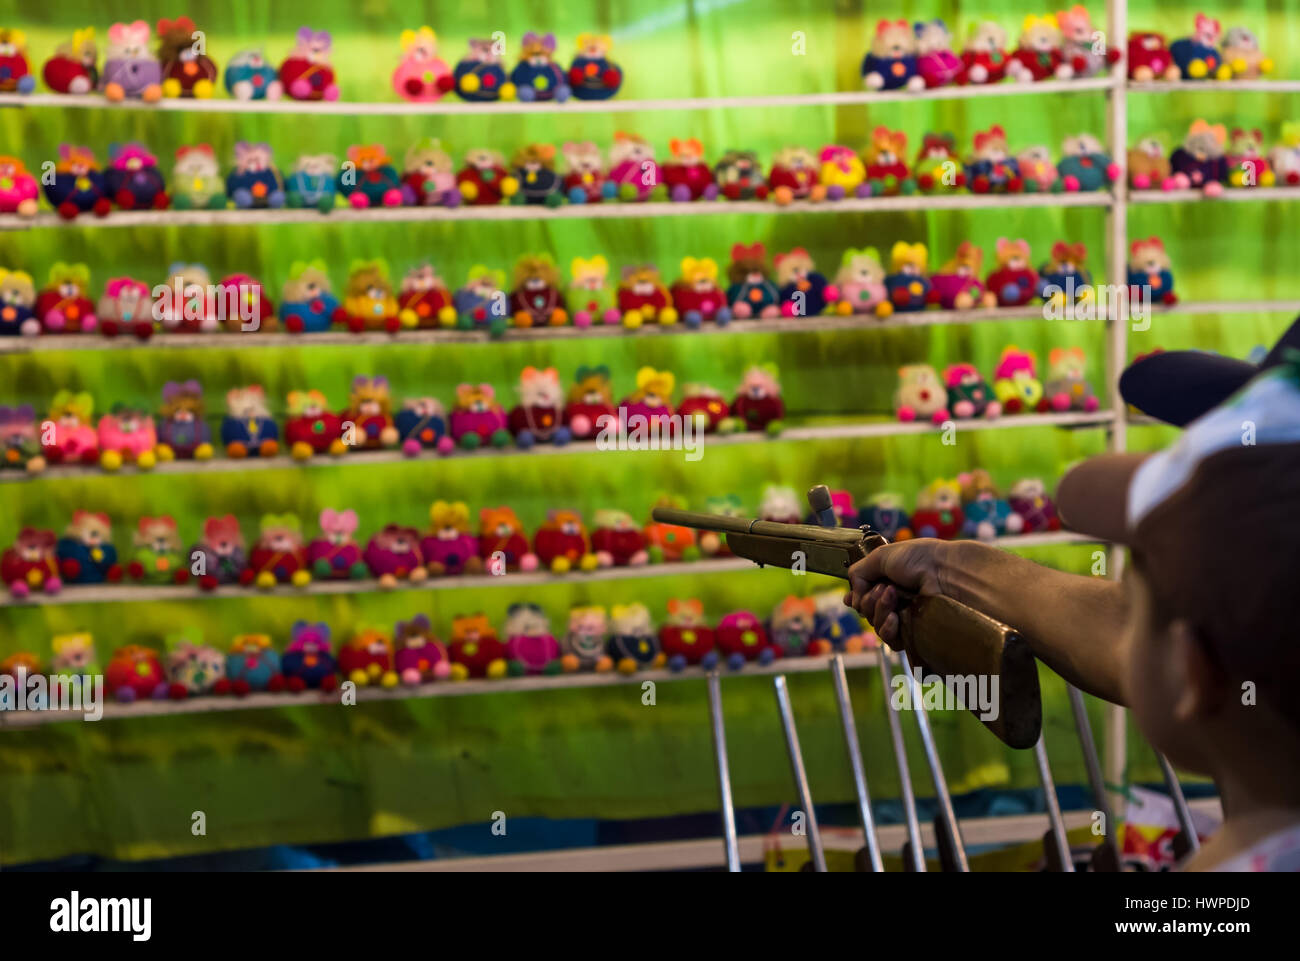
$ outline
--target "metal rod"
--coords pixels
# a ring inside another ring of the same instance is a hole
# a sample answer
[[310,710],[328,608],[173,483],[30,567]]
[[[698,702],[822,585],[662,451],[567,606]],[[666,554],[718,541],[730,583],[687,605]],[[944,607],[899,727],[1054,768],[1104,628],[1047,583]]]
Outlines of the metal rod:
[[1191,813],[1176,774],[1167,758],[1161,752],[1156,752],[1170,796],[1173,802],[1180,825],[1190,853],[1196,853],[1200,848],[1199,839],[1191,818]]
[[775,692],[793,775],[806,821],[808,844],[815,872],[826,872],[827,868],[812,800],[794,720],[785,675],[777,675],[774,679]]
[[712,733],[719,783],[724,834],[724,845],[728,871],[741,872],[740,859],[727,752],[721,698],[719,673],[715,670],[708,673],[707,684]]
[[1120,862],[1120,851],[1116,831],[1116,824],[1102,772],[1101,765],[1082,693],[1079,689],[1067,683],[1066,687],[1091,789],[1097,809],[1102,815],[1104,824],[1103,843],[1109,850],[1117,869]]
[[924,846],[921,839],[917,807],[908,764],[902,730],[897,710],[893,706],[891,693],[893,689],[891,659],[888,650],[882,646],[879,650],[878,666],[881,675],[883,696],[893,751],[898,769],[901,799],[903,803],[906,827],[913,870],[917,872],[925,872]]
[[838,704],[864,832],[868,856],[873,872],[884,872],[883,862],[871,807],[869,791],[851,704],[843,656],[837,653],[832,657],[830,666]]
[[969,872],[969,866],[961,834],[933,737],[927,714],[923,705],[921,688],[912,673],[911,665],[905,651],[898,652],[901,669],[908,687],[922,742],[936,791],[936,798],[940,818],[948,833],[957,870],[961,872]]
[[1040,780],[1043,789],[1052,838],[1058,854],[1060,870],[1067,873],[1075,872],[1063,818],[1045,745],[1044,737],[1041,733],[1034,750]]

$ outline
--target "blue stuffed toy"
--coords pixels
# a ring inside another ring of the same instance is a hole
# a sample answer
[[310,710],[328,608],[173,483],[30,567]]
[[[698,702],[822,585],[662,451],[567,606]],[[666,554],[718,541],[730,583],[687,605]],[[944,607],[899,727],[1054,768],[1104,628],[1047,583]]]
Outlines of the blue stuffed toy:
[[908,21],[901,19],[896,21],[879,20],[870,50],[863,59],[861,69],[864,85],[870,90],[893,90],[903,88],[920,91],[926,85],[918,70],[917,45],[914,29]]

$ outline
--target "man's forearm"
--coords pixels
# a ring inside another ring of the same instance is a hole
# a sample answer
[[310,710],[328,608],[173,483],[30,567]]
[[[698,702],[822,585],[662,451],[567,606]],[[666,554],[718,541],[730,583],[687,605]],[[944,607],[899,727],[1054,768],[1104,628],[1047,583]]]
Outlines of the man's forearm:
[[1116,703],[1123,703],[1120,681],[1121,642],[1124,635],[1125,597],[1121,584],[1109,578],[1066,574],[981,543],[953,542],[949,562],[940,567],[940,580],[945,594],[1022,631],[1037,656],[1069,682],[1091,694]]

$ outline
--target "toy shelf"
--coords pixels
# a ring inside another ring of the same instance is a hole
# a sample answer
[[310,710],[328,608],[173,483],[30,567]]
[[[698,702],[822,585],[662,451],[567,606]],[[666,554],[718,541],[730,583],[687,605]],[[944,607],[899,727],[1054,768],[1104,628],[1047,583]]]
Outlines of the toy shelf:
[[[548,571],[512,572],[500,575],[466,575],[428,579],[419,582],[401,581],[391,588],[382,588],[377,579],[314,581],[300,588],[289,585],[278,585],[270,589],[225,585],[212,592],[204,592],[192,585],[70,585],[57,595],[34,594],[23,600],[7,599],[0,607],[56,606],[80,603],[133,603],[259,597],[286,597],[453,590],[506,586],[513,588],[531,587],[566,582],[591,582],[685,575],[696,576],[759,569],[744,558],[728,557],[686,562],[673,562],[632,567],[611,567],[589,572],[552,573]],[[989,542],[1001,547],[1014,549],[1075,544],[1097,543],[1095,539],[1063,531],[1007,536]]]
[[1200,190],[1195,189],[1175,190],[1133,190],[1129,192],[1128,201],[1129,205],[1143,205],[1205,202],[1211,204],[1226,201],[1230,202],[1267,201],[1289,201],[1300,200],[1300,188],[1292,187],[1266,187],[1226,188],[1217,197],[1208,197]]
[[[596,453],[600,450],[596,441],[578,441],[563,445],[539,444],[526,450],[518,447],[459,450],[445,456],[429,450],[410,457],[400,450],[356,451],[336,457],[321,454],[302,461],[286,455],[237,459],[220,457],[208,461],[178,460],[160,463],[147,472],[129,464],[113,473],[94,465],[53,465],[38,473],[29,474],[14,470],[0,473],[0,484],[98,476],[128,476],[144,474],[195,474],[305,468],[342,465],[364,467],[388,464],[456,460],[467,457],[500,457]],[[702,435],[701,448],[776,441],[846,440],[941,432],[942,428],[927,422],[902,422],[890,419],[825,425],[791,426],[772,437],[761,431]],[[1092,413],[1074,412],[1016,415],[990,420],[952,420],[956,432],[1041,427],[1081,428],[1108,425],[1115,419],[1111,411],[1101,410]]]
[[1170,93],[1204,93],[1208,92],[1225,93],[1262,93],[1273,94],[1300,93],[1300,80],[1260,80],[1196,81],[1158,81],[1142,82],[1130,81],[1127,85],[1128,92],[1157,94]]

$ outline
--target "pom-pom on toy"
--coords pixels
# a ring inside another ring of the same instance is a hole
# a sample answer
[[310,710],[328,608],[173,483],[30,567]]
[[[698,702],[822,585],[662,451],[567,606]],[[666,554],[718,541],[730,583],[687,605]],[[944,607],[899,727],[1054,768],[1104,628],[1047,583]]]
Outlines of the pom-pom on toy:
[[[349,446],[360,449],[382,449],[396,447],[399,437],[391,415],[391,397],[388,379],[382,376],[370,377],[362,375],[353,378],[351,385],[348,407],[341,416],[344,422],[344,440]],[[352,425],[352,438],[348,437],[348,424]]]
[[240,574],[240,582],[246,586],[253,585],[261,589],[269,589],[278,584],[290,584],[302,588],[312,581],[300,521],[294,514],[275,515],[267,514],[260,520],[260,533],[249,554],[248,565]]
[[[98,435],[92,421],[94,401],[91,395],[85,392],[75,394],[67,390],[60,390],[53,398],[47,423],[42,424],[41,440],[44,457],[51,463],[73,463],[92,464],[99,461]],[[53,425],[53,431],[49,430],[49,425]]]
[[659,642],[670,670],[679,671],[690,665],[698,665],[706,670],[713,670],[718,660],[714,631],[707,624],[704,618],[702,602],[698,599],[682,599],[674,598],[667,602],[668,618],[659,631]]
[[899,368],[899,386],[895,396],[895,408],[900,421],[907,422],[929,420],[937,426],[949,419],[947,392],[934,368],[925,364],[904,365]]
[[928,193],[948,189],[963,188],[967,184],[965,171],[957,155],[953,134],[945,133],[925,133],[914,167],[916,185],[923,192]]
[[777,605],[769,619],[768,628],[769,637],[780,657],[799,657],[831,653],[829,643],[822,643],[814,640],[816,625],[817,607],[815,598],[789,595]]
[[993,386],[994,395],[1001,404],[1004,413],[1011,414],[1046,411],[1048,407],[1042,384],[1036,373],[1036,358],[1033,352],[1021,350],[1014,346],[1008,346],[1003,351],[995,372]]
[[470,205],[495,205],[514,196],[519,190],[519,180],[506,170],[504,159],[500,153],[487,149],[474,149],[466,154],[466,165],[456,174],[456,185],[462,199]]
[[312,207],[323,213],[329,213],[336,205],[336,181],[339,164],[334,154],[299,155],[284,185],[286,205],[292,208]]
[[607,199],[613,199],[617,194],[617,186],[606,177],[601,149],[593,141],[569,142],[563,143],[562,152],[566,167],[563,179],[565,194],[571,203],[597,203]]
[[29,404],[12,407],[6,405],[0,406],[0,469],[21,469],[33,475],[44,470],[46,463],[42,452],[34,408]]
[[453,67],[451,78],[440,79],[440,86],[453,90],[464,100],[474,102],[493,102],[499,100],[514,100],[516,96],[516,85],[508,80],[502,61],[504,40],[475,38],[468,41],[468,54]]
[[591,541],[600,566],[641,566],[649,561],[648,547],[649,543],[645,535],[628,513],[620,510],[602,509],[595,513]]
[[1199,12],[1195,19],[1193,35],[1176,40],[1170,45],[1169,52],[1183,80],[1201,80],[1206,79],[1227,80],[1232,78],[1232,68],[1224,59],[1219,49],[1222,30],[1220,22]]
[[1084,133],[1066,138],[1063,144],[1063,156],[1056,169],[1063,187],[1066,192],[1099,190],[1111,183],[1120,175],[1120,169],[1105,152],[1100,140],[1091,134]]
[[287,398],[288,418],[285,423],[285,440],[295,460],[308,460],[314,455],[329,454],[339,457],[348,450],[343,438],[343,418],[329,410],[326,396],[320,390],[298,390],[290,392]]
[[1170,177],[1172,172],[1170,163],[1160,138],[1152,136],[1139,140],[1135,146],[1127,151],[1127,165],[1130,187],[1141,190],[1160,188]]
[[621,314],[616,305],[616,292],[608,283],[609,263],[603,255],[596,255],[588,259],[574,258],[570,264],[570,280],[566,300],[573,310],[573,321],[576,326],[587,327],[594,323],[615,324],[621,322]]
[[67,144],[60,144],[58,158],[55,162],[53,175],[43,186],[45,197],[63,219],[74,219],[78,214],[91,212],[100,217],[107,215],[111,209],[105,176],[93,152],[88,148]]
[[548,618],[538,605],[531,603],[515,603],[508,606],[505,626],[506,642],[507,672],[512,676],[535,675],[554,675],[563,671],[560,645],[551,632]]
[[0,156],[0,213],[16,214],[24,218],[34,217],[37,211],[39,193],[36,180],[27,169],[21,159],[13,156]]
[[34,336],[40,333],[41,325],[36,312],[37,293],[32,277],[24,271],[10,271],[0,268],[0,336]]
[[568,83],[575,98],[582,100],[604,100],[613,97],[621,87],[623,76],[621,68],[608,58],[612,43],[611,38],[604,34],[583,33],[577,37],[577,52],[568,70]]
[[474,449],[484,445],[503,447],[510,443],[511,435],[508,429],[506,413],[495,397],[495,392],[491,385],[485,383],[477,384],[463,383],[457,386],[449,423],[451,437],[458,446],[467,449]]
[[1027,478],[1016,482],[1010,489],[1009,502],[1011,509],[1023,519],[1023,533],[1049,532],[1059,530],[1061,525],[1054,503],[1047,494],[1043,480],[1035,478]]
[[109,412],[100,418],[97,429],[100,451],[100,465],[107,471],[117,470],[124,464],[134,464],[142,470],[152,469],[157,463],[157,441],[155,425],[152,418],[147,412],[118,402]]
[[1099,35],[1094,27],[1088,10],[1079,3],[1069,9],[1058,12],[1056,18],[1062,34],[1062,50],[1065,62],[1071,69],[1075,77],[1084,78],[1102,75],[1121,58],[1120,50],[1107,44],[1104,35]]
[[479,555],[489,574],[498,575],[508,572],[537,570],[538,558],[530,549],[528,538],[520,521],[511,507],[481,508],[479,518]]
[[919,311],[925,308],[931,297],[931,285],[926,273],[928,258],[926,247],[922,243],[910,244],[899,240],[891,250],[891,271],[884,279],[889,298],[895,310],[905,312]]
[[714,632],[719,654],[725,656],[728,667],[733,670],[741,670],[746,662],[756,662],[763,665],[771,663],[778,654],[778,650],[770,641],[762,623],[751,611],[738,611],[729,613],[722,618]]
[[[172,176],[173,189],[172,202],[177,210],[201,209],[225,209],[227,205],[227,189],[220,176],[219,167],[212,148],[208,143],[178,148]],[[251,201],[243,206],[252,206]],[[235,177],[233,170],[230,177]]]
[[62,579],[65,584],[86,584],[115,583],[121,579],[122,573],[116,549],[112,543],[111,523],[108,514],[77,510],[55,548]]
[[820,152],[820,182],[826,189],[826,198],[832,200],[837,200],[869,193],[865,183],[866,177],[865,166],[855,150],[844,145],[826,145]]
[[558,269],[549,254],[522,256],[516,263],[514,270],[515,287],[510,296],[510,305],[515,327],[560,326],[567,323],[569,316],[566,302],[560,288],[560,278]]
[[849,248],[844,253],[834,282],[840,297],[835,307],[837,314],[888,316],[894,311],[885,284],[885,272],[875,247],[859,249]]
[[960,84],[988,84],[1000,82],[1007,73],[1010,60],[1006,51],[1007,37],[1006,31],[999,25],[990,21],[983,21],[970,25],[968,32],[968,37],[961,55],[962,69],[956,80]]
[[450,88],[448,82],[451,78],[451,72],[446,62],[438,57],[436,33],[429,26],[423,26],[416,30],[404,30],[400,37],[402,58],[392,76],[392,86],[399,96],[411,102],[431,102],[439,100]]
[[0,28],[0,93],[31,93],[35,88],[35,77],[31,72],[27,58],[26,35],[24,31],[13,28]]
[[571,431],[563,424],[564,394],[555,368],[540,369],[530,366],[522,372],[518,389],[520,401],[509,414],[508,425],[520,449],[528,449],[538,442],[565,445],[572,438]]
[[674,139],[669,142],[671,159],[662,166],[661,171],[671,199],[680,202],[704,199],[716,199],[718,191],[713,172],[704,160],[704,147],[698,139]]
[[297,693],[307,689],[316,689],[326,693],[334,691],[338,685],[338,664],[331,650],[331,630],[324,622],[296,621],[291,628],[289,643],[280,661],[287,691]]
[[150,289],[146,284],[128,277],[119,277],[108,280],[96,309],[100,329],[105,336],[112,337],[125,332],[133,333],[138,339],[145,340],[153,334],[154,326]]
[[932,290],[941,308],[965,310],[978,306],[991,307],[996,305],[996,295],[986,289],[979,279],[983,261],[983,250],[968,241],[963,241],[957,248],[952,259],[931,277]]
[[419,614],[407,621],[397,623],[394,632],[395,657],[394,666],[403,685],[412,686],[426,682],[448,678],[452,672],[449,652],[433,631],[429,618],[423,614]]
[[674,324],[679,318],[669,288],[664,283],[657,267],[651,264],[626,265],[622,271],[617,296],[617,303],[624,325],[634,329],[646,323]]
[[434,576],[444,576],[482,572],[483,564],[478,554],[478,540],[472,531],[468,506],[463,502],[448,502],[439,500],[433,503],[430,509],[431,530],[420,542],[421,550],[428,573]]
[[1273,72],[1274,61],[1261,52],[1258,39],[1254,32],[1242,25],[1227,29],[1222,52],[1224,61],[1231,69],[1235,79],[1255,79]]
[[731,262],[728,269],[729,287],[727,291],[727,300],[735,317],[741,319],[779,317],[781,300],[779,290],[773,282],[768,264],[766,248],[760,241],[750,245],[734,244],[731,250]]
[[156,652],[141,645],[128,644],[115,650],[105,668],[104,676],[105,690],[119,703],[129,703],[139,700],[167,698],[168,685],[163,667]]
[[345,679],[358,687],[375,686],[386,688],[396,687],[399,682],[398,674],[394,669],[394,652],[391,639],[380,628],[362,627],[339,649],[338,662],[339,671]]
[[1064,80],[1073,76],[1074,70],[1063,54],[1063,37],[1056,17],[1050,13],[1042,17],[1031,14],[1025,17],[1017,48],[1008,64],[1008,75],[1014,80],[1020,82],[1033,82],[1053,79]]
[[226,177],[226,192],[238,209],[284,207],[286,200],[283,178],[274,163],[270,144],[239,141],[234,145],[234,167]]
[[713,168],[713,178],[720,194],[730,200],[767,199],[769,189],[757,153],[750,150],[728,150]]
[[457,315],[457,326],[463,329],[485,328],[495,337],[501,335],[507,327],[509,312],[508,299],[503,289],[505,281],[505,271],[491,269],[483,265],[476,265],[470,269],[466,284],[455,292],[453,302]]
[[165,181],[157,165],[157,158],[137,142],[110,146],[110,161],[105,173],[105,184],[108,196],[120,209],[129,210],[166,209],[170,203]]
[[617,186],[618,199],[624,201],[647,201],[653,194],[665,194],[662,173],[656,161],[653,147],[643,138],[638,135],[616,130],[610,153],[609,179]]
[[1095,298],[1091,275],[1084,265],[1086,260],[1086,245],[1079,243],[1056,242],[1051,248],[1049,260],[1040,267],[1036,293],[1045,303],[1054,306],[1086,302]]
[[913,27],[916,38],[917,58],[917,71],[928,89],[946,86],[957,81],[963,70],[962,60],[953,52],[951,36],[946,24],[941,18],[915,23]]
[[1049,370],[1045,390],[1045,396],[1051,410],[1060,412],[1072,410],[1086,412],[1095,412],[1099,407],[1099,401],[1086,379],[1086,361],[1082,347],[1054,348],[1049,354]]
[[924,89],[925,81],[919,74],[917,59],[917,38],[910,24],[904,19],[890,21],[881,19],[877,24],[869,52],[865,56],[861,66],[861,73],[864,86],[871,90],[891,90],[903,88],[911,90]]
[[604,365],[590,367],[583,365],[576,370],[575,381],[568,393],[563,415],[563,422],[570,431],[574,439],[583,440],[591,439],[615,419],[609,368]]
[[369,570],[363,559],[360,547],[354,537],[358,524],[357,512],[350,509],[339,511],[326,507],[319,516],[321,536],[311,541],[307,547],[307,561],[315,578],[322,580],[357,580],[368,576]]
[[231,693],[241,697],[253,691],[264,691],[279,692],[285,689],[285,678],[282,672],[280,656],[271,645],[271,637],[265,634],[241,634],[232,639],[225,663],[226,677],[230,684]]
[[400,188],[405,204],[415,206],[439,206],[454,207],[459,205],[462,199],[456,184],[453,161],[437,139],[425,137],[418,141],[409,148],[404,157],[404,169]]
[[274,101],[282,98],[283,88],[275,68],[269,64],[262,50],[244,50],[236,54],[228,63],[224,73],[223,81],[227,91],[233,99],[245,101],[267,100]]
[[94,27],[88,27],[73,32],[71,40],[60,44],[43,66],[42,75],[47,87],[55,93],[85,95],[99,85],[98,52]]
[[340,168],[337,180],[337,190],[353,208],[363,209],[373,206],[401,206],[404,202],[402,183],[384,146],[380,144],[349,146],[346,155],[347,159]]
[[309,262],[298,261],[291,264],[289,277],[283,288],[279,313],[281,323],[291,333],[312,333],[328,330],[332,324],[346,319],[346,313],[337,297],[333,294],[325,263],[321,260]]
[[785,414],[785,406],[781,396],[781,387],[776,365],[770,364],[750,366],[744,373],[731,406],[731,414],[742,421],[745,431],[765,431],[771,434],[779,433]]
[[634,674],[637,670],[662,667],[667,659],[660,647],[658,637],[652,625],[648,610],[641,602],[624,605],[613,605],[611,609],[611,630],[607,646],[607,653],[620,673]]
[[195,628],[188,628],[175,634],[168,635],[165,640],[165,667],[168,684],[168,697],[178,700],[193,696],[228,693],[232,687],[226,675],[226,655],[215,648],[202,642],[201,636]]
[[449,648],[449,655],[452,662],[451,679],[462,680],[472,677],[479,678],[501,678],[507,675],[506,649],[487,617],[481,613],[470,615],[463,615],[453,618]]
[[1150,82],[1154,80],[1177,80],[1180,75],[1180,68],[1174,61],[1164,36],[1154,32],[1134,32],[1129,35],[1127,45],[1127,70],[1129,79],[1139,82]]
[[799,146],[788,146],[776,152],[768,176],[768,185],[775,202],[782,205],[798,200],[820,201],[826,199],[827,189],[820,181],[818,170],[819,161],[810,150]]
[[251,457],[270,457],[279,454],[279,429],[269,410],[263,388],[259,385],[250,385],[242,388],[232,388],[226,395],[227,412],[221,423],[221,439],[228,457],[236,458]]
[[162,19],[156,24],[159,42],[158,57],[161,66],[163,96],[205,99],[212,97],[219,74],[218,66],[206,52],[206,37],[189,17],[182,16],[173,21]]
[[831,303],[839,298],[839,289],[828,282],[824,275],[817,271],[815,263],[804,248],[798,247],[786,253],[777,254],[773,260],[783,316],[816,316],[826,312]]
[[1030,249],[1027,241],[998,238],[995,249],[995,266],[984,282],[987,288],[997,299],[998,305],[1005,307],[1017,307],[1026,305],[1037,292],[1038,275],[1030,265]]
[[512,202],[540,205],[551,207],[562,205],[565,200],[564,180],[554,169],[555,147],[549,144],[530,144],[517,151],[512,160],[515,178],[520,187],[512,197]]
[[887,127],[877,126],[872,133],[871,141],[866,150],[864,158],[866,175],[874,196],[889,196],[914,193],[916,184],[906,163],[907,137],[903,131],[890,131]]
[[1199,118],[1192,123],[1182,144],[1174,150],[1169,160],[1173,177],[1163,185],[1165,189],[1187,188],[1202,189],[1207,196],[1214,196],[1221,192],[1229,176],[1225,152],[1227,132],[1223,124],[1211,124]]
[[24,527],[19,533],[13,545],[6,549],[0,559],[0,578],[14,600],[20,600],[35,592],[57,594],[62,588],[63,582],[56,550],[56,536],[53,531]]
[[302,101],[337,101],[340,93],[330,61],[332,48],[332,35],[327,31],[315,31],[308,25],[299,29],[295,37],[295,45],[281,65],[279,71],[279,78],[282,88],[292,99]]
[[918,537],[935,537],[946,540],[956,539],[962,533],[965,519],[961,504],[961,487],[957,480],[936,479],[918,493],[916,510],[912,514],[913,529]]
[[985,541],[991,541],[1000,536],[1020,533],[1024,526],[1024,519],[1012,509],[1008,501],[1002,497],[988,472],[981,468],[958,476],[961,493],[962,510],[964,515],[963,535]]
[[385,331],[395,334],[400,328],[398,305],[389,277],[389,268],[385,261],[377,259],[370,261],[354,261],[348,279],[343,306],[347,325],[354,334],[368,331]]
[[[696,328],[706,321],[713,321],[720,325],[724,325],[731,320],[731,311],[724,293],[717,283],[718,266],[714,259],[687,257],[681,261],[679,278],[670,289],[670,299],[688,327]],[[794,268],[793,261],[787,269],[792,272]],[[807,306],[810,295],[802,301]]]
[[609,631],[608,618],[604,607],[599,606],[573,607],[570,611],[567,631],[561,641],[562,656],[561,663],[565,672],[587,671],[606,672],[613,668],[613,660],[606,653]]
[[222,584],[244,583],[244,575],[248,562],[244,539],[240,530],[238,520],[232,515],[208,518],[204,523],[199,541],[189,551],[191,573],[195,576],[202,590],[210,591]]
[[109,29],[104,68],[99,83],[107,100],[117,102],[130,98],[153,102],[162,98],[162,67],[149,51],[152,34],[149,24],[141,19],[131,23],[115,22]]
[[858,514],[856,524],[868,526],[884,535],[891,542],[911,539],[913,535],[911,520],[904,507],[901,495],[893,492],[881,492],[872,496]]
[[541,35],[530,31],[524,34],[521,43],[520,60],[510,73],[510,81],[515,88],[518,99],[523,102],[567,100],[572,93],[565,70],[554,60],[556,41],[554,34]]
[[980,194],[987,193],[1010,193],[1019,192],[1023,186],[1018,164],[1009,154],[1005,131],[1000,125],[994,125],[986,131],[977,132],[974,137],[972,153],[965,166],[965,176],[972,192]]
[[1257,129],[1248,130],[1235,128],[1231,131],[1226,157],[1227,183],[1234,187],[1270,187],[1275,184],[1276,178],[1269,161],[1263,152],[1263,139],[1261,131]]
[[993,391],[973,364],[961,363],[948,366],[944,372],[943,379],[947,389],[947,404],[952,416],[958,419],[994,419],[1001,415],[1001,404],[994,396]]
[[213,454],[210,429],[204,418],[204,402],[202,388],[197,379],[181,382],[166,382],[162,392],[163,404],[157,421],[158,451],[159,459],[165,461],[179,459],[208,460]]

